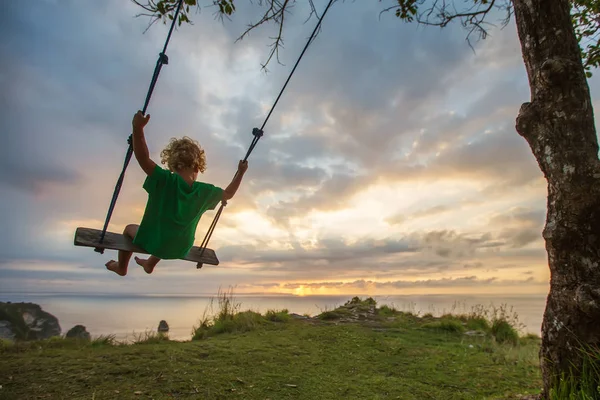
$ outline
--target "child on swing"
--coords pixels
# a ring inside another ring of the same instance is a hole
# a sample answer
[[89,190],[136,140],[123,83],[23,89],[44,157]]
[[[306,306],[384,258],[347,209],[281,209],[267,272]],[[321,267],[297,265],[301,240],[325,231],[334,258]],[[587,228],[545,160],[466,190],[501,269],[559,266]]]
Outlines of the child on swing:
[[[130,224],[125,227],[123,234],[133,239],[133,243],[152,255],[146,259],[135,257],[136,263],[142,267],[146,273],[151,274],[161,259],[177,259],[185,257],[193,245],[198,222],[205,211],[214,209],[219,202],[231,199],[235,194],[248,167],[247,161],[239,161],[237,174],[225,190],[213,185],[196,181],[199,172],[203,173],[206,168],[205,153],[196,142],[186,136],[181,139],[172,138],[169,144],[161,153],[161,163],[167,165],[167,171],[150,159],[144,133],[144,128],[150,119],[150,115],[145,116],[139,111],[133,116],[133,150],[138,163],[147,175],[143,187],[148,193],[148,199],[143,217],[140,225]],[[118,261],[111,260],[105,264],[107,269],[121,276],[126,276],[132,252],[119,250]]]

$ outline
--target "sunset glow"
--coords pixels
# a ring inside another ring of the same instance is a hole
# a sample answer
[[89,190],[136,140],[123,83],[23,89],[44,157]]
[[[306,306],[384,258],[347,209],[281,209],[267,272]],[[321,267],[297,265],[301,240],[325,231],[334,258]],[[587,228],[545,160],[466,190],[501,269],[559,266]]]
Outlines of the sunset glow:
[[[513,129],[520,104],[530,96],[515,29],[497,30],[491,37],[475,44],[475,54],[466,43],[460,26],[422,31],[391,16],[379,18],[380,2],[358,2],[336,7],[296,72],[249,161],[249,170],[236,197],[229,202],[210,242],[221,264],[197,270],[194,264],[178,260],[162,262],[151,277],[134,267],[123,280],[103,268],[116,252],[95,253],[93,249],[72,246],[77,226],[101,229],[123,161],[133,114],[140,106],[167,27],[157,24],[144,34],[148,20],[133,17],[139,12],[134,3],[112,0],[105,2],[40,2],[34,9],[22,10],[10,4],[18,25],[11,26],[4,54],[12,54],[0,76],[13,103],[4,109],[8,144],[3,150],[0,250],[0,291],[66,291],[136,293],[214,293],[221,287],[236,287],[237,293],[283,293],[301,296],[316,295],[474,293],[547,294],[549,274],[542,232],[545,220],[546,183],[525,140]],[[189,135],[198,140],[206,152],[208,169],[199,179],[223,187],[229,183],[252,138],[252,128],[261,124],[307,37],[307,6],[299,4],[289,18],[281,65],[273,62],[267,74],[259,68],[268,54],[272,25],[236,43],[236,38],[258,11],[246,3],[238,9],[235,20],[222,23],[202,13],[194,25],[180,27],[174,34],[168,58],[148,111],[152,115],[146,133],[152,159],[160,162],[160,152],[171,137]],[[121,233],[127,224],[141,222],[147,196],[142,187],[145,175],[133,157],[108,230]],[[201,242],[216,212],[205,213],[197,229],[196,244]],[[590,81],[592,94],[600,89],[595,75]],[[49,43],[35,45],[43,35]]]

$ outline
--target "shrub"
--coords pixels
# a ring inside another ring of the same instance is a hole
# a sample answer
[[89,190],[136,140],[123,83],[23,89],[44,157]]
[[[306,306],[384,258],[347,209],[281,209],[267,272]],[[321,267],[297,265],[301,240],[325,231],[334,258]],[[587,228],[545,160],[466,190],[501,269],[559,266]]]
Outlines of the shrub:
[[463,333],[465,329],[463,325],[458,321],[450,319],[446,319],[440,321],[432,322],[422,325],[423,328],[454,333]]
[[265,319],[269,321],[276,322],[287,322],[292,318],[289,314],[287,309],[284,309],[279,311],[273,310],[268,310],[266,314],[265,315]]
[[491,328],[491,332],[494,337],[498,343],[510,343],[516,345],[519,340],[519,336],[517,331],[508,321],[501,319],[494,320]]
[[470,316],[467,318],[466,325],[467,329],[472,330],[477,330],[487,332],[489,332],[491,327],[489,323],[485,318],[481,317],[474,317]]
[[384,305],[377,309],[377,313],[380,315],[385,316],[392,316],[396,314],[397,314],[398,311],[393,307],[391,307],[387,305]]
[[238,312],[240,304],[236,302],[233,297],[232,290],[223,293],[220,289],[218,295],[218,311],[213,317],[209,317],[208,309],[212,310],[213,306],[213,299],[212,299],[199,322],[199,325],[194,327],[192,333],[192,340],[197,340],[223,333],[246,332],[255,329],[266,321],[264,317],[259,313],[250,310],[242,312]]

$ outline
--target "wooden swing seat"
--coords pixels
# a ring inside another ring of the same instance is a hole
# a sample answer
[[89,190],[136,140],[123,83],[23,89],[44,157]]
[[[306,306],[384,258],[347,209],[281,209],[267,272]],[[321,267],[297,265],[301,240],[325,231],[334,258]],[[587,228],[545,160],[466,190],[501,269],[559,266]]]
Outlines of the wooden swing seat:
[[[121,250],[144,254],[150,254],[132,243],[132,239],[124,235],[110,232],[106,232],[103,243],[99,243],[102,231],[100,230],[82,227],[78,227],[75,232],[74,245],[80,246],[116,250]],[[200,253],[200,247],[194,246],[182,260],[189,261],[197,263],[197,269],[202,268],[203,264],[218,265],[219,261],[214,250],[206,248],[201,256]]]

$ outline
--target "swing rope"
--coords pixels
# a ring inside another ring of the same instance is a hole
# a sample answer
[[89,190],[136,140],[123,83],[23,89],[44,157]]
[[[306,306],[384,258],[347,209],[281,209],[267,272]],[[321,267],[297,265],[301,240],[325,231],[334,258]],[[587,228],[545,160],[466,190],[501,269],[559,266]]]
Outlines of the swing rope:
[[[254,137],[243,160],[246,161],[256,146],[258,142],[264,133],[263,130],[281,97],[303,56],[306,51],[313,40],[327,12],[334,1],[335,0],[330,0],[306,44],[284,84],[263,123],[261,128],[254,128],[252,132]],[[218,210],[200,247],[200,256],[202,256],[208,245],[208,243],[212,235],[223,210],[227,203],[226,201],[222,201],[219,210]],[[234,180],[238,173],[236,172]]]
[[[171,26],[162,51],[159,55],[152,78],[142,111],[145,116],[148,106],[160,73],[163,65],[168,65],[168,59],[166,52],[168,45],[182,6],[183,0],[179,0]],[[103,243],[106,232],[119,195],[126,171],[133,153],[133,146],[132,135],[130,135],[127,140],[129,145],[126,154],[122,171],[117,181],[106,218],[99,242]],[[104,254],[104,249],[96,247],[95,251],[101,254]]]

